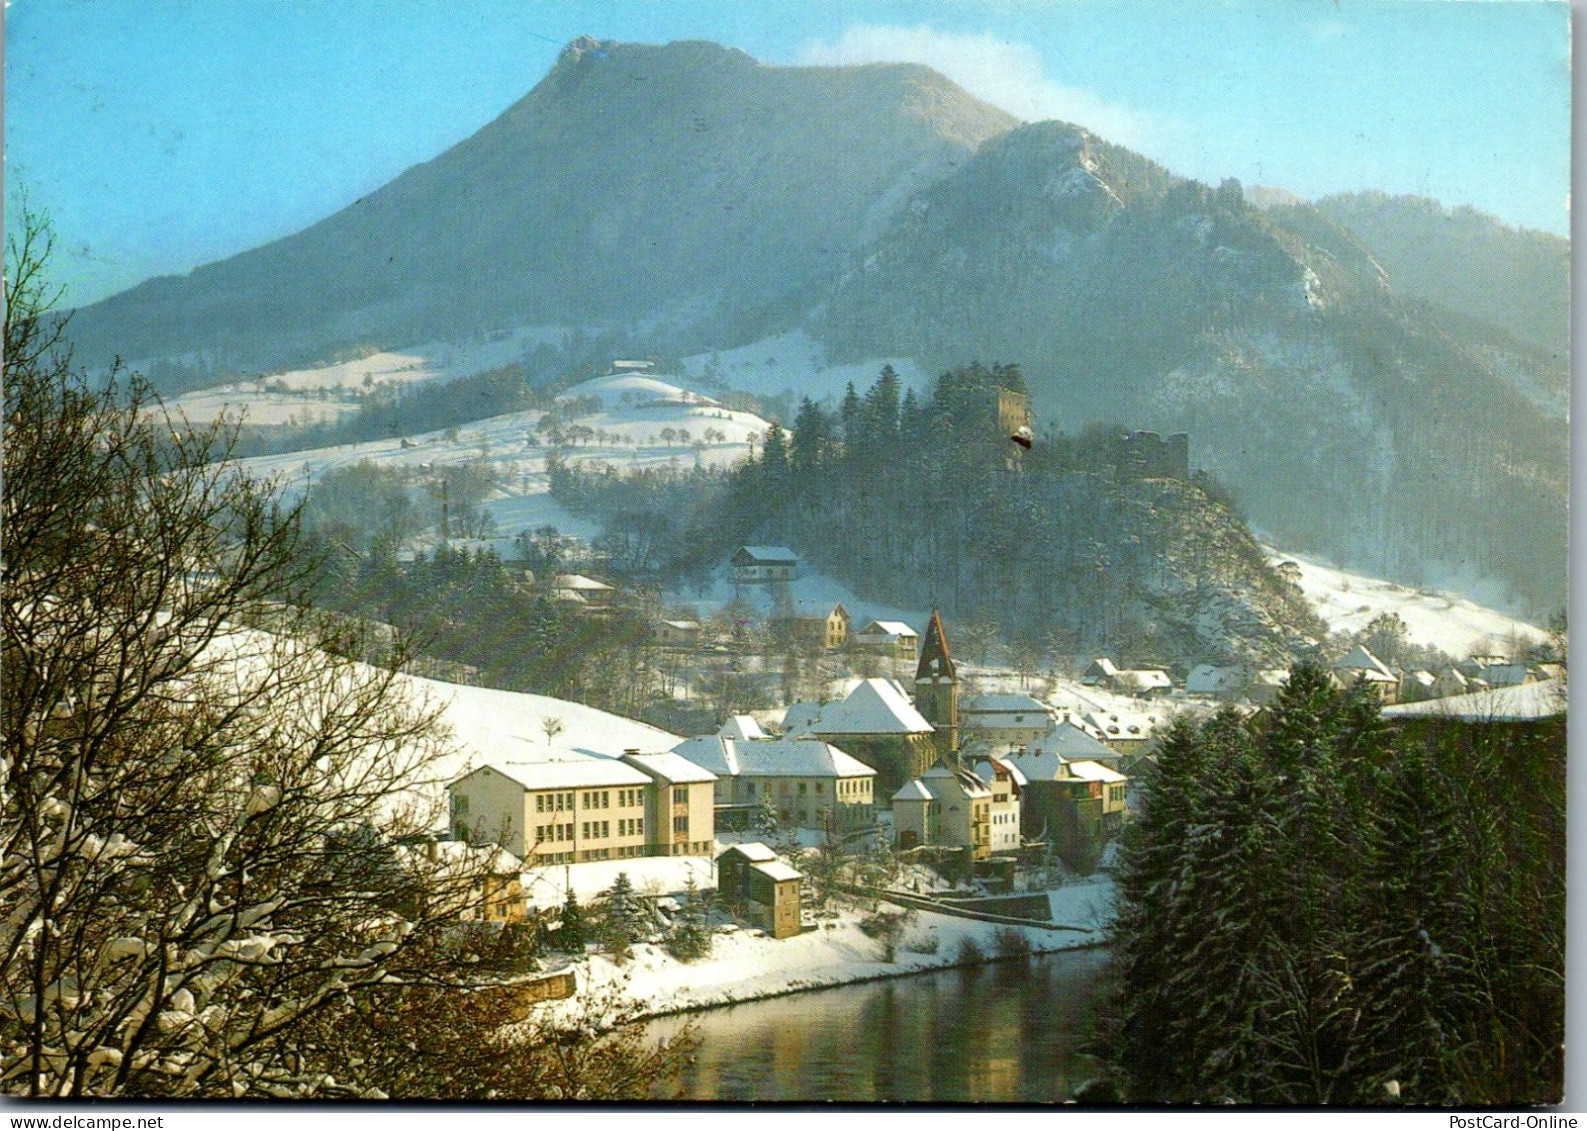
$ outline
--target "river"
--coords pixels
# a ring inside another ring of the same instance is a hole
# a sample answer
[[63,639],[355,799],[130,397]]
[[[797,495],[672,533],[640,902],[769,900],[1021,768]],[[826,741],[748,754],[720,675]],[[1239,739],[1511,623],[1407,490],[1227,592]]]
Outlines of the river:
[[654,1035],[671,1036],[689,1019],[695,1022],[701,1045],[682,1078],[682,1099],[703,1101],[976,1102],[1062,1102],[1098,1070],[1080,1046],[1090,1032],[1099,977],[1108,958],[1104,950],[1086,950],[801,993],[651,1022]]

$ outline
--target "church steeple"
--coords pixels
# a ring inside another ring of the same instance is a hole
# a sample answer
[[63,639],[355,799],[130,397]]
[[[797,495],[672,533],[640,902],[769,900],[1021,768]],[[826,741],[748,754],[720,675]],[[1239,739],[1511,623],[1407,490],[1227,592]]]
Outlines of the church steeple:
[[959,750],[958,677],[939,612],[934,609],[919,655],[915,680],[915,698],[917,711],[937,730],[939,753],[944,756]]

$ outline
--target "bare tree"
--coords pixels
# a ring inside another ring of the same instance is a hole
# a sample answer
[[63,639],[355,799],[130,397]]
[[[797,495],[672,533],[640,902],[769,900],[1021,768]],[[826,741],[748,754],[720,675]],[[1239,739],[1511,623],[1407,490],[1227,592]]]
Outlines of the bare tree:
[[[356,647],[301,599],[316,566],[301,553],[298,517],[223,461],[235,432],[225,424],[197,427],[166,415],[141,380],[92,385],[72,364],[40,280],[48,231],[28,217],[7,249],[4,376],[3,606],[0,610],[0,712],[4,733],[0,804],[0,1091],[51,1096],[382,1096],[378,1067],[353,1075],[341,1021],[373,1009],[402,1026],[413,986],[454,994],[479,987],[480,974],[444,946],[458,920],[479,906],[483,862],[420,849],[440,820],[437,759],[445,741],[436,718],[397,671],[359,663]],[[527,1066],[515,1092],[533,1091]]]

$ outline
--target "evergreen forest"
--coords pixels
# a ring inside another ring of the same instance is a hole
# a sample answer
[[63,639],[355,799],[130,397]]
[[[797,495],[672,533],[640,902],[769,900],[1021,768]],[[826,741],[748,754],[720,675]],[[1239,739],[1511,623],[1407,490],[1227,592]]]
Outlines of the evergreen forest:
[[1180,717],[1163,738],[1144,807],[1129,831],[1114,934],[1114,997],[1107,1043],[1121,1097],[1129,1102],[1475,1106],[1558,1103],[1562,1094],[1565,948],[1565,720],[1472,723],[1438,718],[1385,720],[1366,687],[1335,691],[1324,668],[1301,664],[1273,708],[1248,720],[1229,710],[1199,724]]

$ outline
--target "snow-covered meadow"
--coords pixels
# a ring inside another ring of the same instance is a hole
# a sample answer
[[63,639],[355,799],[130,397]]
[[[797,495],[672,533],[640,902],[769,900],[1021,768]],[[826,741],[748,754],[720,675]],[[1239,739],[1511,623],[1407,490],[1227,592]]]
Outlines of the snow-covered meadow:
[[1513,642],[1546,639],[1547,631],[1534,624],[1479,604],[1454,592],[1413,588],[1344,569],[1324,561],[1267,547],[1270,563],[1294,562],[1299,571],[1298,583],[1302,591],[1334,632],[1351,633],[1361,630],[1380,614],[1395,613],[1406,622],[1410,642],[1437,648],[1457,658],[1486,650],[1509,654]]

